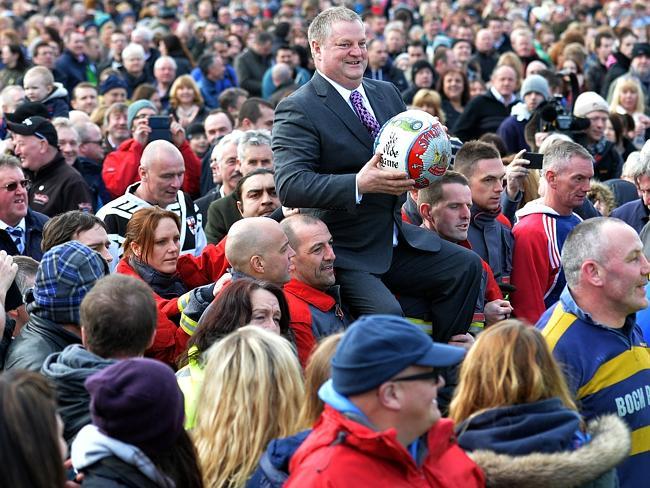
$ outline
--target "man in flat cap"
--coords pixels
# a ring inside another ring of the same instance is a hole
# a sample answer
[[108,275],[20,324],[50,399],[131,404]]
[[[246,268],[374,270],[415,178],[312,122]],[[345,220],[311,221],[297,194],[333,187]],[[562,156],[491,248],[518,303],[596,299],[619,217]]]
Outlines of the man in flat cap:
[[92,198],[91,193],[83,177],[74,169],[66,163],[58,148],[58,139],[56,130],[49,120],[40,116],[28,116],[20,122],[8,122],[8,128],[13,133],[14,151],[31,182],[31,187],[29,191],[29,207],[50,217],[71,210],[92,211]]
[[459,363],[464,355],[464,349],[433,342],[429,336],[401,317],[385,315],[363,316],[349,327],[338,346],[332,361],[332,377],[319,389],[319,396],[325,403],[325,409],[313,430],[293,456],[289,466],[290,476],[285,487],[350,486],[351,482],[359,486],[461,486],[466,487],[485,486],[484,474],[453,441],[453,422],[442,418],[436,402],[437,392],[444,384],[439,369]]

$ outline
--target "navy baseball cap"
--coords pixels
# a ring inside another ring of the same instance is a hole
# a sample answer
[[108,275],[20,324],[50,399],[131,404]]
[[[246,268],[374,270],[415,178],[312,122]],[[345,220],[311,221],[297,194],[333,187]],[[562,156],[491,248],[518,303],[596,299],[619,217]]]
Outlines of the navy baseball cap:
[[463,348],[436,343],[418,327],[401,317],[389,315],[368,315],[360,318],[348,328],[337,348],[332,361],[332,378],[334,389],[342,395],[352,395],[372,390],[410,366],[437,367],[446,367],[458,364],[463,358],[466,352]]

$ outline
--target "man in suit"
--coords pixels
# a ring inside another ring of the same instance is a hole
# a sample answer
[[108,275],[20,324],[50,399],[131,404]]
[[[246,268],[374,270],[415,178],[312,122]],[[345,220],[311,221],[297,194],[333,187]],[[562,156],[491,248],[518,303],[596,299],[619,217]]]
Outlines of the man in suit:
[[38,260],[42,258],[41,245],[43,226],[48,219],[46,215],[31,210],[28,205],[28,197],[29,181],[26,179],[18,159],[9,155],[0,155],[0,250],[6,251],[8,255],[26,255]]
[[317,71],[312,80],[278,105],[274,124],[273,147],[276,170],[276,187],[283,205],[292,208],[310,208],[330,228],[337,257],[337,280],[341,286],[344,300],[355,314],[382,313],[402,315],[403,311],[393,293],[419,297],[430,304],[434,340],[447,342],[452,335],[467,332],[479,289],[481,270],[480,259],[470,251],[443,241],[432,233],[401,222],[400,211],[405,192],[414,187],[414,181],[404,174],[379,168],[380,155],[373,155],[373,140],[381,124],[406,109],[398,91],[392,84],[363,78],[367,63],[366,37],[363,23],[358,15],[342,6],[322,11],[310,25],[309,40]]

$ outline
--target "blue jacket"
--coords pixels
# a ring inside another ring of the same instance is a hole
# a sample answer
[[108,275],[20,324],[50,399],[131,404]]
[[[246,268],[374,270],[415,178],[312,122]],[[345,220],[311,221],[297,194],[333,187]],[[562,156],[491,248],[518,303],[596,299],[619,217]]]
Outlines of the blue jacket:
[[[262,79],[262,98],[266,100],[270,99],[277,87],[273,82],[271,74],[272,68],[269,68],[265,73]],[[293,81],[297,86],[301,86],[308,82],[311,78],[311,74],[304,68],[299,66],[294,68],[295,75]]]
[[626,203],[614,210],[611,214],[611,216],[622,220],[634,228],[637,233],[640,233],[643,228],[648,222],[650,214],[649,210],[643,203],[643,199],[638,199],[631,202]]
[[530,148],[525,139],[525,127],[529,120],[518,120],[516,116],[511,115],[503,120],[497,130],[497,134],[502,138],[507,148],[509,153],[516,153],[524,149],[530,152]]
[[87,158],[79,157],[74,162],[73,167],[82,175],[88,186],[92,195],[92,201],[93,211],[97,212],[102,206],[111,201],[111,197],[106,188],[102,176],[102,167],[101,163],[97,163]]
[[61,76],[61,82],[69,94],[73,92],[74,87],[81,82],[88,81],[87,72],[88,70],[93,71],[97,77],[95,65],[91,64],[85,55],[81,61],[79,61],[72,52],[66,49],[56,61],[55,67],[59,72]]
[[223,79],[213,82],[202,76],[197,83],[201,94],[204,100],[205,106],[211,109],[218,108],[219,104],[218,97],[224,90],[238,86],[237,76],[233,68],[226,65]]
[[581,422],[578,413],[565,407],[558,398],[551,398],[537,402],[494,408],[469,418],[455,427],[458,434],[458,443],[464,450],[471,451],[483,449],[505,454],[523,455],[535,452],[549,453],[574,450],[584,444],[588,440],[580,430]]
[[311,432],[309,428],[292,436],[284,438],[272,440],[261,458],[258,467],[247,482],[246,488],[281,488],[289,475],[289,463],[292,456]]

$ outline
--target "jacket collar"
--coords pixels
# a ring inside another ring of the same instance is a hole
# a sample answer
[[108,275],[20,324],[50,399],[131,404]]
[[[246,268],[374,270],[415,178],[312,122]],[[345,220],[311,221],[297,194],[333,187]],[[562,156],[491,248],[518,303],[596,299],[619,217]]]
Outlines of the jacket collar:
[[52,174],[58,170],[62,167],[67,164],[61,153],[57,152],[55,156],[52,160],[42,167],[37,171],[32,173],[34,175],[34,179],[33,184],[36,184],[36,182]]
[[[315,73],[311,82],[317,95],[319,96],[326,107],[347,126],[350,131],[357,139],[371,150],[373,149],[374,141],[355,113],[345,100],[344,100],[332,85],[319,74]],[[379,124],[381,126],[394,114],[389,112],[389,108],[384,101],[385,99],[377,83],[367,79],[363,79],[362,82],[365,93],[372,108]]]
[[289,293],[299,298],[322,311],[326,312],[336,305],[336,300],[332,295],[314,288],[307,284],[294,278],[292,278],[284,287],[285,293]]
[[634,328],[636,321],[636,314],[631,314],[627,316],[623,327],[619,329],[608,327],[595,321],[590,314],[579,307],[572,296],[567,284],[560,295],[560,303],[564,311],[574,315],[587,324],[619,332],[626,336],[630,336]]

